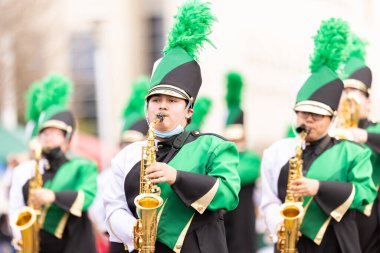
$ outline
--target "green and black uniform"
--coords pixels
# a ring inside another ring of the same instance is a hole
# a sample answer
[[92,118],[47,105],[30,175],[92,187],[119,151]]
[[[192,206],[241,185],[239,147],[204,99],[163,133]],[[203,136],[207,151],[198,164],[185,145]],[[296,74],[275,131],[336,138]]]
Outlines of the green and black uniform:
[[[184,132],[179,135],[171,137],[166,142],[157,142],[157,161],[167,163],[177,170],[177,178],[175,183],[171,186],[165,183],[160,183],[161,193],[164,203],[159,211],[159,218],[156,247],[156,252],[180,252],[184,253],[209,252],[228,252],[226,242],[223,219],[221,209],[230,210],[235,208],[238,203],[238,194],[240,187],[240,180],[236,169],[238,162],[238,153],[234,144],[214,135],[200,135],[193,132]],[[111,242],[115,245],[117,241],[127,245],[130,250],[133,248],[132,241],[133,222],[137,217],[134,199],[139,193],[140,171],[140,162],[141,148],[146,142],[137,142],[126,147],[113,160],[112,167],[115,181],[106,191],[104,197],[107,215],[107,225],[109,229]],[[118,224],[124,224],[119,229]],[[124,248],[121,243],[119,249]]]
[[[46,156],[47,160],[41,168],[44,183],[43,187],[54,191],[56,198],[54,203],[48,206],[42,207],[40,221],[42,224],[40,232],[40,252],[55,253],[67,253],[76,252],[81,253],[96,252],[95,243],[91,222],[87,215],[87,209],[92,202],[96,194],[96,186],[97,168],[95,164],[87,160],[77,158],[69,160],[58,152]],[[12,185],[11,196],[13,199],[11,205],[11,210],[15,211],[27,203],[30,175],[34,175],[34,162],[28,162],[17,167],[14,174],[21,187],[16,183]]]
[[[306,210],[301,227],[302,236],[296,245],[300,252],[336,252],[349,253],[360,252],[358,233],[355,223],[355,213],[351,210],[360,210],[362,206],[371,203],[375,197],[376,191],[370,176],[372,172],[372,167],[369,159],[371,151],[359,145],[348,141],[340,141],[325,135],[321,140],[307,144],[302,156],[303,162],[303,173],[306,177],[319,180],[320,184],[318,193],[313,197],[305,197],[303,205]],[[263,186],[263,198],[260,205],[271,233],[275,236],[277,224],[282,220],[279,212],[281,203],[285,200],[288,178],[289,165],[288,160],[294,156],[296,144],[296,139],[285,139],[274,144],[264,152],[261,171]]]

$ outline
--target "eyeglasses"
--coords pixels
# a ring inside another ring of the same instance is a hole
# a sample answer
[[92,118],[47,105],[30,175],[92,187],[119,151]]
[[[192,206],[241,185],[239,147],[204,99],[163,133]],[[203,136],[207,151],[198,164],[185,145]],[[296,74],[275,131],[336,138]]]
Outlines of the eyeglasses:
[[314,121],[318,121],[322,120],[325,116],[326,115],[322,115],[308,112],[299,111],[295,112],[303,119],[307,119],[310,115],[311,117]]

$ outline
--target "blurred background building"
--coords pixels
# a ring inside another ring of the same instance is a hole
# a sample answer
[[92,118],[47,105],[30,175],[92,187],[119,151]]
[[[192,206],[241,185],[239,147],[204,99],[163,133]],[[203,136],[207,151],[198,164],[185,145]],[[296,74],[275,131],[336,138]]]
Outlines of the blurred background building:
[[[22,0],[0,0],[0,127],[13,131],[24,124],[24,94],[30,84],[51,72],[59,72],[71,78],[75,84],[74,95],[70,106],[79,118],[79,131],[99,136],[105,147],[117,143],[121,127],[121,111],[129,95],[130,85],[137,76],[150,73],[154,62],[160,57],[173,16],[182,1],[160,0]],[[203,73],[203,85],[199,94],[213,98],[213,107],[203,130],[222,133],[226,112],[224,101],[225,91],[224,78],[228,70],[239,70],[245,78],[244,105],[250,147],[260,153],[263,149],[284,136],[287,126],[295,120],[292,109],[297,91],[309,74],[309,59],[313,46],[312,38],[322,20],[331,17],[340,17],[348,21],[355,32],[369,42],[367,62],[372,69],[374,78],[373,93],[374,106],[372,116],[376,119],[380,119],[380,62],[376,56],[380,56],[380,2],[376,0],[289,0],[285,1],[275,0],[260,1],[256,0],[213,1],[212,8],[218,19],[211,38],[217,49],[206,45],[199,58]]]

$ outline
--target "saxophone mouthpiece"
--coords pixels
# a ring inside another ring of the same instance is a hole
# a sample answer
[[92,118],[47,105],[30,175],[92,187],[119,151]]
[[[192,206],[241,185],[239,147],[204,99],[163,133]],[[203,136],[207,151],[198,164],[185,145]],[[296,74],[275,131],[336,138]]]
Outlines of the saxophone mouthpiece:
[[309,127],[308,129],[304,124],[296,128],[296,132],[299,133],[304,132],[309,133],[310,131]]
[[156,112],[156,118],[160,119],[159,120],[159,122],[162,122],[163,121],[165,116],[162,112],[158,112],[157,114]]

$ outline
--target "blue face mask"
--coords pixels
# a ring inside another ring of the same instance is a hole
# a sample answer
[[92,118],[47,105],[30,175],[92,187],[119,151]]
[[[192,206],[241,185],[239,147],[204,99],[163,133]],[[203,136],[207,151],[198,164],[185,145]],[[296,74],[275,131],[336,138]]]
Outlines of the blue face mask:
[[184,128],[180,125],[176,125],[178,126],[169,131],[163,132],[159,131],[155,129],[154,130],[155,135],[160,138],[170,138],[170,137],[178,134],[183,132],[184,130]]

